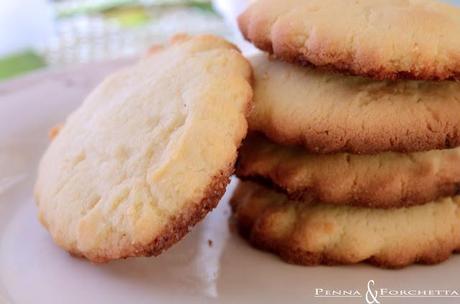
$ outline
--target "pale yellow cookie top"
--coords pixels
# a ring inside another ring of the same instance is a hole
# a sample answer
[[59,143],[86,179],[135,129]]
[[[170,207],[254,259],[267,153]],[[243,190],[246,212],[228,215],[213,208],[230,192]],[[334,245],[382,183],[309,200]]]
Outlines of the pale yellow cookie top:
[[240,151],[236,174],[242,178],[258,180],[262,179],[276,186],[290,197],[306,203],[318,202],[341,205],[365,206],[379,208],[392,208],[423,204],[436,199],[457,194],[459,190],[460,178],[460,148],[409,153],[388,152],[371,155],[360,155],[344,153],[324,154],[315,154],[306,152],[303,148],[282,146],[271,142],[261,136],[250,135],[245,141]]
[[136,64],[111,75],[96,88],[76,111],[70,115],[62,129],[50,145],[40,164],[36,188],[36,197],[42,223],[47,227],[57,243],[72,253],[99,262],[131,256],[158,254],[178,240],[215,205],[224,191],[233,167],[239,145],[247,130],[246,115],[250,107],[252,92],[249,82],[251,77],[250,65],[233,45],[220,38],[209,36],[186,37],[175,37],[169,46],[153,48],[151,53]]
[[447,79],[460,77],[460,9],[441,1],[431,0],[360,0],[354,1],[332,0],[258,0],[247,9],[239,18],[240,28],[244,36],[258,47],[288,61],[327,67],[359,75],[366,75],[382,79],[412,78],[417,79]]
[[249,126],[251,130],[261,132],[277,143],[299,145],[310,151],[322,153],[336,152],[373,153],[388,151],[409,152],[449,148],[460,146],[460,120],[457,115],[460,111],[460,83],[450,81],[436,82],[414,81],[376,81],[361,77],[347,76],[294,65],[271,59],[264,55],[258,55],[251,58],[255,76],[254,91],[255,108],[250,117]]
[[289,262],[306,265],[327,264],[351,264],[367,261],[380,266],[389,267],[401,267],[418,262],[431,264],[440,262],[448,258],[452,252],[460,248],[460,196],[440,199],[424,205],[406,208],[380,209],[362,208],[321,204],[307,205],[294,201],[287,200],[285,196],[262,186],[251,183],[242,183],[236,190],[231,202],[238,228],[256,246],[276,253]]

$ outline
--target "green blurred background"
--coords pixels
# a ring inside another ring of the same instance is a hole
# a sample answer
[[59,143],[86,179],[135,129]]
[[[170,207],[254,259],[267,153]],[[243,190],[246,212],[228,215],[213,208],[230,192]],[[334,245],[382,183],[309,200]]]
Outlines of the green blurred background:
[[80,0],[63,0],[59,1],[37,0],[1,0],[0,8],[0,82],[5,80],[44,67],[55,68],[73,64],[113,59],[128,56],[138,55],[153,44],[162,42],[174,33],[183,32],[194,34],[203,33],[212,33],[232,39],[234,31],[225,23],[223,18],[216,8],[216,3],[209,0],[100,0],[96,1]]

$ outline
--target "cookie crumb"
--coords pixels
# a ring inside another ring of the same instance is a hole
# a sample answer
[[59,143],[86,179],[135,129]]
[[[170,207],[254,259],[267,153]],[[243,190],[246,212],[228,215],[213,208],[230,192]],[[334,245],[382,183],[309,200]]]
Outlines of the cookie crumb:
[[208,246],[211,247],[213,246],[213,241],[210,239],[208,239]]
[[59,133],[62,128],[63,128],[64,124],[60,123],[62,124],[58,124],[51,128],[48,133],[48,136],[50,140],[54,140],[55,138]]

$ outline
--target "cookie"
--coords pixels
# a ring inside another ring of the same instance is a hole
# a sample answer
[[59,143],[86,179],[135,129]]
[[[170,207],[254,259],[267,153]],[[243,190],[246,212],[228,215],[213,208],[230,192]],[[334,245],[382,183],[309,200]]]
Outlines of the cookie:
[[339,0],[291,0],[287,1],[269,0],[259,0],[250,6],[239,18],[239,27],[245,38],[250,41],[257,47],[287,61],[307,65],[312,65],[337,70],[356,75],[369,76],[378,79],[399,79],[403,78],[428,80],[460,79],[460,35],[456,31],[460,26],[460,9],[448,4],[433,0],[390,0],[356,1],[350,2]]
[[136,64],[113,74],[103,81],[69,117],[52,142],[41,160],[35,190],[40,220],[49,231],[56,243],[74,255],[84,257],[95,262],[104,262],[125,257],[157,255],[178,241],[215,206],[223,194],[233,171],[238,148],[247,131],[247,114],[251,105],[252,91],[250,84],[251,70],[249,63],[233,45],[220,38],[209,36],[177,36],[169,45],[151,50],[151,54]]
[[424,205],[397,209],[374,209],[344,206],[336,206],[324,204],[307,205],[289,200],[283,195],[253,183],[243,183],[237,188],[231,201],[234,214],[233,218],[241,234],[257,247],[277,254],[287,262],[302,265],[335,264],[351,264],[367,262],[383,267],[398,268],[414,263],[434,264],[445,260],[455,251],[460,249],[460,196],[445,198]]
[[457,115],[460,111],[460,83],[448,81],[442,82],[398,81],[375,81],[365,78],[348,76],[300,67],[275,60],[271,60],[266,56],[260,55],[251,58],[255,75],[254,94],[255,107],[250,117],[249,126],[251,130],[262,132],[274,142],[287,145],[300,145],[310,151],[317,153],[346,152],[368,154],[388,151],[401,152],[410,152],[452,148],[460,145],[460,120]]
[[426,152],[402,153],[387,152],[373,155],[360,155],[344,153],[330,154],[313,154],[306,152],[301,148],[281,146],[273,143],[261,136],[251,135],[245,141],[240,151],[236,173],[241,178],[267,182],[286,193],[290,198],[308,203],[317,202],[341,205],[348,205],[377,208],[385,208],[404,207],[425,203],[446,196],[456,195],[460,189],[460,148],[443,150],[434,150]]

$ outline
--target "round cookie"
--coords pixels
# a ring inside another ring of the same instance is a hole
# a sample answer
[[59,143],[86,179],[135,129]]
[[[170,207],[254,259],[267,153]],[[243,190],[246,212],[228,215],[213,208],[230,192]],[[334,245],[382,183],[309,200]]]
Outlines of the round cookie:
[[372,155],[360,155],[344,153],[330,154],[313,154],[306,152],[301,148],[277,145],[258,135],[250,135],[245,141],[240,151],[236,173],[241,178],[265,181],[286,193],[290,198],[308,203],[317,202],[341,205],[348,205],[377,208],[388,208],[401,207],[422,204],[442,197],[456,195],[460,189],[460,148],[411,153],[407,154],[390,152]]
[[307,205],[288,200],[285,196],[258,185],[250,183],[242,183],[237,189],[231,201],[235,222],[241,234],[257,247],[277,254],[283,259],[290,263],[305,265],[330,264],[353,264],[361,262],[369,262],[381,267],[398,268],[414,263],[434,264],[445,260],[455,251],[460,249],[460,196],[442,199],[425,205],[396,209],[373,209],[320,204]]
[[49,231],[56,243],[74,255],[81,256],[95,262],[103,262],[126,257],[157,255],[179,240],[216,205],[223,194],[233,171],[238,148],[247,131],[247,115],[252,97],[250,65],[233,45],[220,38],[209,36],[176,36],[168,46],[153,49],[150,54],[134,65],[111,75],[96,88],[76,111],[70,115],[65,124],[48,148],[41,161],[35,191],[40,220]]
[[255,107],[249,119],[249,130],[262,132],[273,141],[282,144],[303,146],[307,150],[317,153],[346,152],[365,154],[389,151],[400,152],[410,152],[452,148],[460,145],[460,83],[448,81],[442,82],[398,81],[374,81],[366,78],[347,76],[301,67],[275,60],[270,60],[267,56],[260,55],[250,58],[255,74],[254,95]]
[[362,1],[322,0],[257,0],[239,18],[239,27],[244,36],[257,47],[287,61],[294,62],[305,65],[314,65],[357,75],[368,76],[378,79],[399,79],[403,78],[431,80],[459,79],[460,73],[460,8],[434,0],[384,0]]

